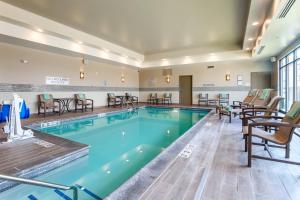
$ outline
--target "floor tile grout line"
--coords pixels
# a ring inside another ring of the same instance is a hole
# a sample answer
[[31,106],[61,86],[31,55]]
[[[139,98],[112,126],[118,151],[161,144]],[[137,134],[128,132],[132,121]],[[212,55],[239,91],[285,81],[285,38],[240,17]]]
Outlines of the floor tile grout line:
[[[220,141],[221,131],[218,130],[219,134],[216,136],[217,138],[218,139],[214,138],[214,142],[210,145],[213,150],[213,154],[208,157],[208,166],[204,168],[204,171],[201,179],[197,190],[195,194],[194,200],[200,200],[202,196],[205,189],[206,184],[211,171],[212,166],[214,158],[215,153],[216,154],[218,146],[219,146]],[[224,120],[222,120],[222,124],[220,128],[222,130],[224,126]]]

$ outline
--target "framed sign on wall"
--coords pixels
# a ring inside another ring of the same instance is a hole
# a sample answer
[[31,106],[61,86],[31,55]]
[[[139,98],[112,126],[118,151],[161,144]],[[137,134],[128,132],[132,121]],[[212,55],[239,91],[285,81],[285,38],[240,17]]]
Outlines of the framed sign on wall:
[[237,84],[238,86],[242,86],[243,84],[243,75],[237,75]]
[[46,77],[45,81],[46,85],[69,85],[69,78],[59,77],[46,76]]

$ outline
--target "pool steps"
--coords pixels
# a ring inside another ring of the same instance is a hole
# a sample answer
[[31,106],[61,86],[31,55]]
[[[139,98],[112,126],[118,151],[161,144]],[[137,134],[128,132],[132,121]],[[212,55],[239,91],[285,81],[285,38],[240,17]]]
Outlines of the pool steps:
[[[78,184],[75,184],[75,185],[79,190],[84,192],[91,197],[93,197],[91,198],[97,200],[101,200],[103,199],[85,187],[82,186]],[[63,192],[61,190],[55,189],[54,192],[60,197],[64,200],[72,200],[72,198],[71,198]],[[31,194],[28,197],[29,200],[38,200],[38,198]]]

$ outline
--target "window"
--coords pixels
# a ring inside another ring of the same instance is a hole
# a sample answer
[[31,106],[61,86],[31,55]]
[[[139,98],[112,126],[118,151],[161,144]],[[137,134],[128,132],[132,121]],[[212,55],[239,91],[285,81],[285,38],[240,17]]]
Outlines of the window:
[[[296,99],[300,101],[300,54],[299,56],[299,60],[296,61]],[[300,47],[298,52],[300,53]]]
[[300,47],[299,47],[294,50],[288,54],[279,61],[279,92],[281,96],[285,98],[283,102],[282,102],[280,106],[280,110],[286,112],[290,107],[295,100],[300,100]]

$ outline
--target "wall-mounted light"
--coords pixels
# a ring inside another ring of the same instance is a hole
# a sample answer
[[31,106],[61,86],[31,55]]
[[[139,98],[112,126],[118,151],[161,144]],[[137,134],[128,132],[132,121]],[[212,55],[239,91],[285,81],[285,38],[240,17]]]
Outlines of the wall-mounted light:
[[171,82],[172,70],[173,69],[164,69],[163,71],[163,75],[165,78],[165,82],[169,84]]
[[28,64],[30,62],[28,60],[24,59],[20,59],[20,62],[23,64]]
[[165,82],[169,84],[171,81],[171,77],[169,75],[165,77]]
[[84,72],[82,71],[80,71],[80,79],[84,79]]
[[121,82],[124,83],[125,81],[125,77],[122,73],[121,78]]
[[228,81],[230,81],[230,74],[226,74],[225,76],[225,80]]

